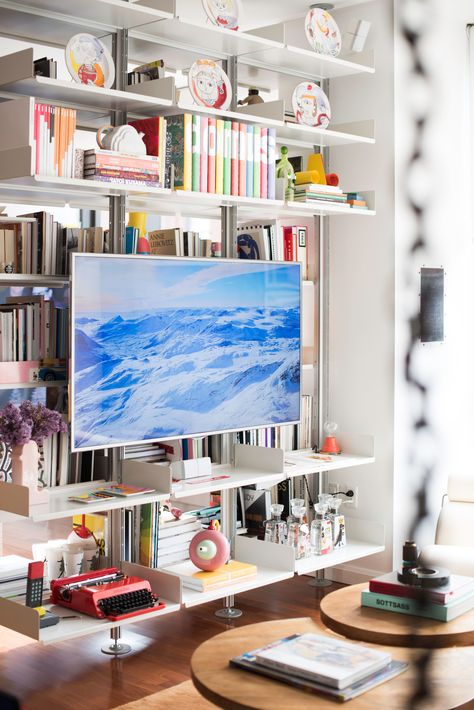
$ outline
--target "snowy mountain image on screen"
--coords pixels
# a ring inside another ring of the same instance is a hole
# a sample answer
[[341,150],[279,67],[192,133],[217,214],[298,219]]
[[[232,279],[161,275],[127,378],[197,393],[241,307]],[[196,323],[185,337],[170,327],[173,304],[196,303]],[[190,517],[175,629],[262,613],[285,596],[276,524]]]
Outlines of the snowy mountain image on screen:
[[[104,307],[85,311],[91,295],[76,286],[76,310],[74,326],[74,378],[73,415],[75,448],[85,448],[268,425],[299,420],[300,397],[300,332],[299,273],[281,265],[273,265],[287,272],[268,277],[267,264],[245,268],[239,263],[222,262],[221,271],[209,271],[208,262],[194,261],[190,273],[178,259],[159,260],[150,265],[142,259],[130,266],[141,274],[139,266],[150,271],[137,282],[138,299],[122,296],[123,305],[110,312],[113,293],[105,299]],[[112,273],[115,259],[107,258],[102,262]],[[247,285],[254,288],[253,294],[244,295]],[[235,294],[236,282],[241,289],[240,298]],[[156,307],[157,303],[164,304],[163,295],[170,306]],[[152,288],[143,295],[145,281]],[[146,302],[146,308],[137,308],[141,300]],[[175,270],[171,281],[167,269]],[[232,289],[232,295],[226,295],[227,289]],[[269,299],[276,305],[265,305]],[[235,305],[239,299],[244,305]]]

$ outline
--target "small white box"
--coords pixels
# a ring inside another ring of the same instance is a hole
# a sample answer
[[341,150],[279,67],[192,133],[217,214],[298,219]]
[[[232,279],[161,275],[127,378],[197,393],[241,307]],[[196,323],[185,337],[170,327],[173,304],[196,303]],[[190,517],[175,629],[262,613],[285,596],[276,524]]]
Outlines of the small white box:
[[211,459],[208,457],[203,457],[199,458],[172,462],[170,466],[172,479],[178,480],[182,480],[194,478],[202,476],[211,475]]

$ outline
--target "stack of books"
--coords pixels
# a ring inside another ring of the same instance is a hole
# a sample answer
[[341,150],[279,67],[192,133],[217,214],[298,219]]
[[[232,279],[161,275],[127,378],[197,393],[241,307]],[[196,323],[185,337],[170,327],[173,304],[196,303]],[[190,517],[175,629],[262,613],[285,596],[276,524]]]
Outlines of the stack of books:
[[[165,187],[210,193],[259,198],[275,199],[275,156],[276,129],[205,116],[184,113],[166,118]],[[137,130],[143,132],[148,154],[163,156],[161,140],[163,129],[159,124],[159,118],[155,117],[130,122]]]
[[128,80],[128,85],[134,85],[143,83],[152,80],[162,78],[165,76],[164,61],[160,59],[135,67],[132,71],[128,72],[127,78]]
[[351,205],[347,201],[347,194],[343,192],[341,188],[336,186],[314,183],[302,183],[295,186],[294,200],[300,202],[322,202],[325,204],[335,204],[350,209]]
[[104,182],[111,182],[121,184],[129,183],[137,185],[156,187],[163,187],[164,178],[161,174],[160,158],[152,155],[131,155],[108,150],[94,149],[89,149],[84,151],[84,171],[83,175],[86,180],[92,180]]
[[310,633],[289,636],[231,659],[230,665],[268,677],[314,693],[332,697],[336,700],[343,701],[349,700],[398,675],[408,667],[408,663],[392,660],[391,655],[386,652],[322,635]]
[[191,561],[183,562],[179,564],[169,566],[166,572],[170,572],[180,577],[184,587],[200,592],[204,592],[223,587],[233,583],[237,583],[255,578],[257,573],[257,568],[255,565],[241,562],[235,560],[231,560],[226,564],[213,571],[203,571],[198,569]]
[[286,261],[299,261],[302,266],[302,278],[306,280],[308,271],[307,258],[307,227],[303,225],[282,225],[279,219],[267,220],[262,223],[254,222],[242,223],[237,226],[237,256],[242,259],[252,259]]
[[424,589],[398,581],[397,572],[392,572],[370,580],[368,589],[361,592],[361,605],[403,614],[414,615],[446,622],[451,620],[474,608],[474,578],[456,575],[451,575],[449,584],[440,587],[429,589]]
[[76,128],[76,110],[68,108],[36,103],[34,109],[34,120],[33,127],[34,141],[35,173],[42,176],[73,177],[74,163],[74,139]]
[[192,539],[202,528],[200,520],[197,515],[191,515],[183,514],[179,520],[172,517],[168,520],[163,513],[160,517],[160,522],[158,532],[158,565],[162,567],[189,560],[189,546]]
[[356,192],[347,192],[347,201],[349,205],[353,208],[362,209],[369,209],[364,195],[360,193]]
[[[148,232],[147,239],[149,246],[149,253],[152,255],[165,256],[182,256],[205,257],[210,258],[220,256],[221,248],[221,243],[212,241],[211,239],[203,239],[198,232],[190,231],[184,231],[179,228],[168,228],[155,230]],[[139,244],[139,229],[130,226],[126,228],[125,237],[125,253],[132,254],[137,253]]]
[[0,558],[0,597],[11,597],[24,596],[26,593],[26,589],[28,569],[28,565],[32,560],[16,555],[9,555]]

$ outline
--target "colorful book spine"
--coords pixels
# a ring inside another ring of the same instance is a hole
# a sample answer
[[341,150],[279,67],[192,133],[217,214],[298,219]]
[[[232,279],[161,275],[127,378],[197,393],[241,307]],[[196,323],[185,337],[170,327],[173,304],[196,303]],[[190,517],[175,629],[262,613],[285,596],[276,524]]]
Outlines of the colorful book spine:
[[183,183],[183,190],[192,191],[192,114],[184,114],[184,165],[183,172],[184,176]]
[[254,125],[253,130],[254,135],[253,140],[253,197],[258,198],[260,197],[260,180],[261,166],[260,162],[261,156],[260,152],[261,142],[261,129],[259,125]]
[[247,134],[247,125],[241,122],[239,125],[239,192],[239,196],[246,196],[246,178],[247,180],[246,170]]
[[232,122],[231,151],[231,193],[234,197],[239,195],[239,122]]
[[223,194],[223,189],[224,185],[223,178],[223,169],[224,147],[224,120],[218,118],[216,121],[216,185],[215,192],[218,194]]
[[207,191],[210,193],[216,193],[216,120],[213,116],[209,118],[208,139],[208,186]]
[[192,191],[200,191],[200,117],[199,115],[193,115],[192,118]]
[[253,196],[253,174],[254,170],[253,155],[253,125],[248,124],[246,128],[247,132],[247,140],[246,163],[247,168],[246,171],[246,196],[251,197]]
[[268,133],[267,138],[268,142],[267,151],[267,158],[268,162],[267,169],[267,183],[268,189],[267,193],[268,199],[275,199],[275,174],[276,152],[276,128],[268,128]]
[[200,141],[200,146],[201,150],[200,155],[200,192],[207,192],[208,186],[208,123],[209,119],[205,116],[201,116]]
[[230,121],[224,121],[224,159],[223,176],[224,174],[223,183],[223,194],[227,195],[231,195],[231,163],[232,141],[232,130]]
[[260,150],[261,161],[260,162],[260,197],[266,199],[268,196],[268,177],[267,173],[268,167],[268,129],[264,127],[261,127],[260,136],[261,143]]
[[474,593],[461,598],[458,602],[448,605],[444,605],[433,603],[420,604],[417,600],[413,599],[375,593],[364,589],[361,593],[361,602],[362,606],[380,609],[397,613],[424,617],[446,622],[465,612],[474,607]]

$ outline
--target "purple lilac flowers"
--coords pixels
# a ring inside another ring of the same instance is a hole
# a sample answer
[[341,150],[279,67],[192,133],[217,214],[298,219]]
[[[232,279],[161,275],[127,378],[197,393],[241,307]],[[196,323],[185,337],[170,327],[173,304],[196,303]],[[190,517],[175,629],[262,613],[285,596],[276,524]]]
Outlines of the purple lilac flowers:
[[46,408],[41,402],[35,405],[29,401],[23,401],[19,407],[11,403],[7,404],[0,412],[0,441],[11,446],[27,444],[31,439],[38,444],[42,444],[44,439],[58,432],[67,432],[67,426],[63,421],[59,412]]

